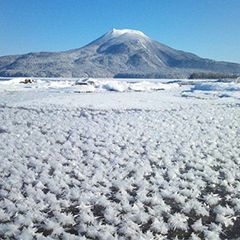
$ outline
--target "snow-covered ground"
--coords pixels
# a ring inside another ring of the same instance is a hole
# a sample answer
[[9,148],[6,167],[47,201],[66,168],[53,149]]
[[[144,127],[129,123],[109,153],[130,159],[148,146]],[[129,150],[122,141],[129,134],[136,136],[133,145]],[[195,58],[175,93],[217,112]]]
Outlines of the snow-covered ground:
[[176,239],[237,239],[240,235],[240,137],[240,84],[236,82],[200,80],[196,81],[182,80],[138,81],[132,80],[118,81],[111,79],[90,79],[86,85],[80,80],[61,80],[37,79],[32,83],[25,84],[19,83],[19,79],[0,81],[0,239],[76,239]]

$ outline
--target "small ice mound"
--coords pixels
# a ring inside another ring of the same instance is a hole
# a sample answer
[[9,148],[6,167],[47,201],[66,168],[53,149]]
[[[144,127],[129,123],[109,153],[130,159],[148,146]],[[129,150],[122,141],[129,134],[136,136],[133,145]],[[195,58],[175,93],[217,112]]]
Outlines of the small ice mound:
[[24,80],[20,81],[20,83],[25,84],[29,84],[30,82],[30,84],[34,82],[34,80],[30,78],[25,78]]
[[240,84],[240,77],[238,77],[235,81],[235,83]]
[[191,91],[240,91],[240,84],[232,82],[230,83],[199,83],[194,85],[191,89]]
[[[64,88],[71,87],[72,85],[71,81],[50,81],[45,85],[49,88]],[[44,85],[44,84],[42,81],[43,85]]]
[[91,85],[97,87],[99,87],[99,82],[95,79],[90,78],[86,78],[84,79],[80,79],[75,81],[74,85],[82,86],[87,85]]
[[178,84],[166,84],[154,82],[141,81],[143,82],[139,82],[130,84],[129,89],[133,91],[151,91],[164,90],[173,88],[178,86]]
[[79,79],[75,81],[75,85],[86,85],[89,78],[85,78],[83,79]]
[[76,85],[76,87],[74,92],[83,93],[88,93],[95,92],[96,89],[94,85],[89,84],[85,83],[86,84],[82,84]]
[[108,82],[102,85],[102,88],[108,91],[124,92],[128,90],[128,83],[126,82],[114,81],[110,81],[112,82]]

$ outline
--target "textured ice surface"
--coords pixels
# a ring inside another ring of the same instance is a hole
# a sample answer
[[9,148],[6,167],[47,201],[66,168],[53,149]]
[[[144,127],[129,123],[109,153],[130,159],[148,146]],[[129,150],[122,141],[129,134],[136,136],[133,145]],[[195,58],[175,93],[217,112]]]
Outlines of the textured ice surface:
[[239,124],[240,112],[239,100],[234,98],[190,98],[181,97],[181,90],[154,92],[100,93],[82,94],[32,90],[21,92],[3,92],[0,98],[0,125],[0,239],[30,239],[34,236],[38,239],[171,239],[177,237],[181,239],[233,239],[239,237],[240,211],[240,144],[239,140],[240,128]]

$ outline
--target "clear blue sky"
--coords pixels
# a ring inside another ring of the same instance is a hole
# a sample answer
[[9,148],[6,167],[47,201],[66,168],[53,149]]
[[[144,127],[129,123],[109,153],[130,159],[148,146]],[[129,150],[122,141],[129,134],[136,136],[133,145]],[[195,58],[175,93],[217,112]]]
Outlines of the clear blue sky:
[[41,51],[57,51],[78,48],[88,43],[113,28],[130,28],[140,30],[152,38],[175,48],[195,53],[201,56],[215,59],[232,61],[240,63],[240,0],[0,0],[0,55],[14,54]]

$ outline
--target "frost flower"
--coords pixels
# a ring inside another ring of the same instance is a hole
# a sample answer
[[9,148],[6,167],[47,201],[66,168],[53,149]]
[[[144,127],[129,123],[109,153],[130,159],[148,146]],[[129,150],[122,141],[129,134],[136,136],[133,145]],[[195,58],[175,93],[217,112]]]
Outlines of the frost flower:
[[188,228],[188,221],[187,223],[188,217],[183,214],[178,213],[174,213],[176,214],[171,215],[168,220],[168,223],[171,229],[176,230],[174,229],[187,230]]

